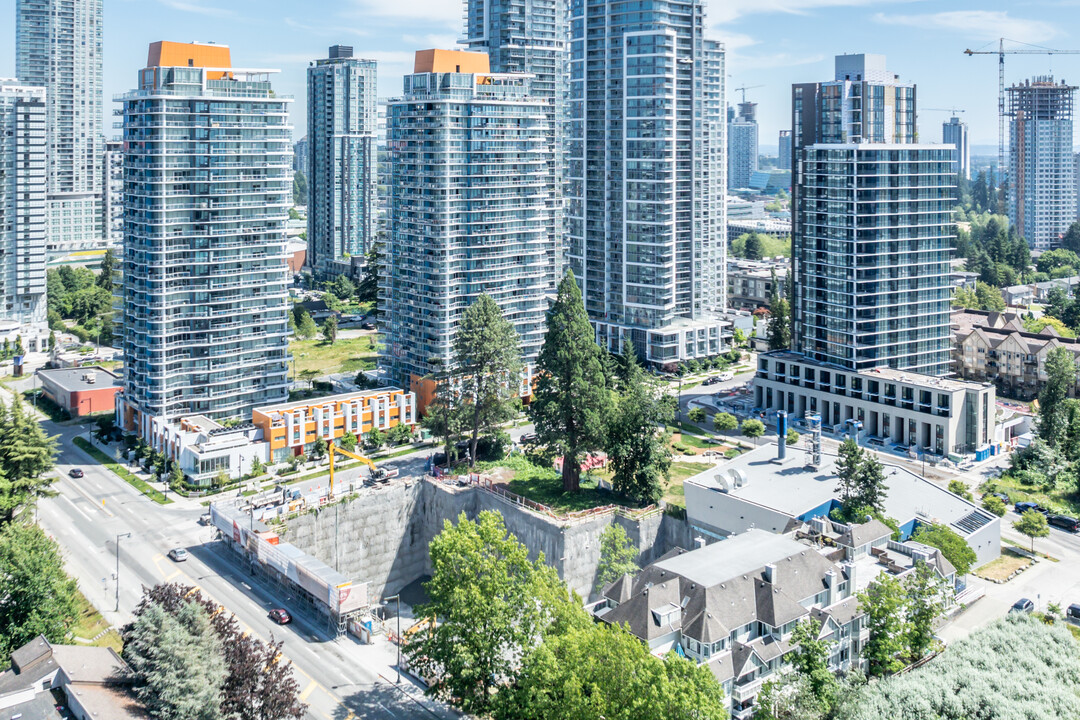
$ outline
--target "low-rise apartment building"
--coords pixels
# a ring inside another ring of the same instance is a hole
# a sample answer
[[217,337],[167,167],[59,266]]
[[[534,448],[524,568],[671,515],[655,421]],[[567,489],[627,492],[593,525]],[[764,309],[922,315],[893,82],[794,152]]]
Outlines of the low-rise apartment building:
[[744,720],[754,715],[757,696],[765,682],[790,669],[791,635],[799,623],[812,619],[820,623],[820,638],[829,644],[829,668],[837,672],[865,667],[860,655],[869,637],[855,596],[879,574],[905,575],[920,561],[929,562],[947,582],[956,572],[935,549],[919,545],[905,546],[889,541],[890,528],[877,521],[849,527],[822,521],[801,533],[802,540],[757,529],[690,551],[675,549],[634,576],[626,575],[605,587],[595,614],[604,622],[624,624],[658,656],[673,650],[709,668],[731,702],[732,719]]
[[796,418],[802,418],[807,412],[820,413],[824,431],[842,433],[856,422],[867,437],[889,444],[901,444],[938,456],[971,453],[994,440],[995,407],[996,397],[993,384],[949,379],[883,367],[856,371],[813,360],[789,351],[775,351],[759,355],[754,387],[754,403],[759,412],[785,411]]
[[[953,356],[957,375],[968,380],[992,383],[1003,396],[1023,400],[1035,399],[1047,378],[1045,365],[1047,354],[1059,347],[1067,347],[1080,361],[1080,340],[1061,337],[1050,325],[1037,333],[1024,330],[1019,314],[966,310],[953,314]],[[1080,392],[1080,377],[1075,389]]]
[[787,258],[782,262],[729,259],[727,268],[728,288],[728,304],[731,309],[752,311],[761,307],[767,307],[773,288],[774,273],[778,292],[781,297],[786,297],[786,278],[790,268],[790,262]]

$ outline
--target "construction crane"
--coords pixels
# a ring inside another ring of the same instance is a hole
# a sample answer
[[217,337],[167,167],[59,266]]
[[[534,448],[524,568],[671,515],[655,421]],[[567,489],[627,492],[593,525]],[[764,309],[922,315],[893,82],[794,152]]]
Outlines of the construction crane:
[[746,103],[746,91],[749,90],[764,87],[764,85],[749,86],[745,86],[734,88],[735,92],[742,92],[742,103]]
[[335,468],[334,461],[335,453],[339,453],[350,458],[357,460],[367,465],[371,470],[372,478],[378,480],[386,479],[397,475],[397,470],[385,470],[376,466],[374,462],[368,458],[344,449],[335,445],[332,440],[328,444],[329,470],[329,498],[334,498],[334,480]]
[[921,111],[935,111],[948,112],[954,115],[965,112],[965,109],[953,108],[920,108]]
[[[999,83],[998,112],[999,116],[999,140],[998,171],[999,175],[1004,173],[1005,163],[1005,151],[1004,146],[1006,109],[1005,104],[1005,55],[1026,54],[1043,54],[1047,55],[1064,54],[1080,54],[1078,50],[1058,50],[1007,39],[1000,37],[998,50],[975,50],[967,49],[963,51],[967,56],[982,55],[998,55]],[[1025,48],[1005,50],[1005,41],[1026,46]]]

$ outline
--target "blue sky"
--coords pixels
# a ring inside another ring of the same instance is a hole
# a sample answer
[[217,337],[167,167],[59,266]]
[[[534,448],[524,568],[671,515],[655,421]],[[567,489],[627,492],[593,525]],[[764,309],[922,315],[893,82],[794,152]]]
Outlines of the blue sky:
[[[1038,0],[1006,2],[999,0],[755,0],[706,0],[712,35],[727,43],[729,87],[763,85],[748,92],[748,98],[759,102],[762,147],[775,145],[777,130],[788,125],[791,83],[830,79],[834,54],[872,52],[887,54],[890,70],[917,84],[922,139],[940,141],[939,123],[949,115],[924,109],[962,107],[975,144],[996,145],[996,58],[963,56],[962,50],[994,43],[999,36],[1060,49],[1080,49],[1080,0]],[[274,79],[278,91],[295,96],[293,116],[297,137],[302,134],[305,69],[310,60],[324,56],[331,43],[353,44],[358,56],[379,60],[380,96],[399,95],[402,75],[410,70],[414,50],[429,47],[453,47],[462,30],[463,3],[449,0],[105,0],[105,100],[132,87],[138,70],[145,65],[147,44],[156,40],[209,40],[230,45],[235,66],[280,68],[283,72]],[[1080,82],[1080,56],[1009,56],[1006,61],[1006,82],[1052,71],[1059,78]],[[0,76],[14,75],[14,0],[0,0],[3,33],[0,37]]]

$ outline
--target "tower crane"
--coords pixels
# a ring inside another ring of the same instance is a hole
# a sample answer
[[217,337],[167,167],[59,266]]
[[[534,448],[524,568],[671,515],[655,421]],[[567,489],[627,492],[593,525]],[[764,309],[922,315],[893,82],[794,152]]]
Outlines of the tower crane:
[[921,108],[922,111],[937,111],[946,112],[950,113],[954,115],[965,112],[965,109],[953,108]]
[[[1043,54],[1047,55],[1064,54],[1080,54],[1080,50],[1058,50],[1007,39],[1000,37],[997,51],[980,49],[976,50],[966,49],[962,52],[968,56],[983,55],[998,55],[999,83],[998,112],[999,116],[999,139],[998,170],[999,174],[1004,172],[1005,156],[1004,144],[1006,111],[1005,106],[1005,55],[1028,54]],[[1006,41],[1027,47],[1006,50],[1005,45]]]
[[749,86],[745,86],[734,88],[735,92],[742,92],[742,103],[746,103],[746,91],[749,90],[764,87],[764,85]]

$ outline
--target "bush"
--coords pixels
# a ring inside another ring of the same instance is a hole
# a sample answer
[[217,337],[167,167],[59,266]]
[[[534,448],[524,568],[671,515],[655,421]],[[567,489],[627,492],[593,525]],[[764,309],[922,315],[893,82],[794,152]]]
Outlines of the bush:
[[988,511],[999,517],[1001,517],[1005,515],[1007,509],[1003,500],[993,495],[985,495],[982,500],[982,507]]
[[690,409],[687,416],[691,423],[703,423],[706,419],[706,412],[704,408],[697,407]]
[[800,438],[800,434],[793,429],[788,429],[785,438],[787,446],[793,446],[797,444]]
[[477,444],[477,460],[491,462],[501,460],[506,457],[507,451],[512,443],[510,436],[506,433],[502,431],[497,431],[494,435],[479,437]]
[[969,501],[973,501],[973,496],[967,486],[962,480],[954,479],[949,482],[948,487],[948,491]]

